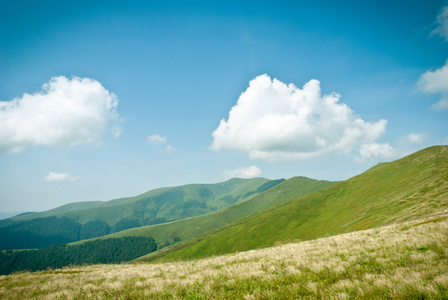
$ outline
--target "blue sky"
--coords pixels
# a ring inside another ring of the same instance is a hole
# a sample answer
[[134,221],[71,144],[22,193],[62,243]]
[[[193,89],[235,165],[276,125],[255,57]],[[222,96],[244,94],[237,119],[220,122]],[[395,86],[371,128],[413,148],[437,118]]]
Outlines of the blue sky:
[[217,183],[234,176],[243,177],[261,176],[272,179],[300,176],[330,180],[345,180],[381,161],[389,161],[429,146],[448,143],[448,12],[447,1],[414,1],[125,1],[1,1],[0,17],[0,211],[41,211],[74,201],[106,200],[139,194],[154,188],[193,183]]

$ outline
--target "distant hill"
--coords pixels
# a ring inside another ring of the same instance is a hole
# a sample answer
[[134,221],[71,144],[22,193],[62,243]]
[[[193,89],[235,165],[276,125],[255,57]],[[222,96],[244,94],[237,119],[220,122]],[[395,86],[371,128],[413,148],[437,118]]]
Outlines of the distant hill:
[[23,214],[32,213],[30,212],[16,211],[18,212],[0,212],[0,220],[13,217],[18,215]]
[[273,246],[276,242],[284,242],[292,240],[307,240],[386,225],[436,214],[448,210],[448,146],[435,146],[418,152],[393,162],[378,165],[357,176],[326,189],[296,199],[290,202],[266,209],[260,212],[238,220],[228,225],[187,241],[176,244],[143,257],[139,260],[146,261],[199,258],[208,256]]
[[66,243],[101,236],[131,228],[140,226],[170,222],[209,213],[257,195],[283,181],[283,180],[271,180],[263,178],[243,179],[235,178],[222,183],[212,184],[193,184],[181,186],[156,189],[134,197],[124,198],[103,202],[84,202],[72,203],[44,212],[23,215],[0,221],[0,227],[3,226],[0,231],[0,249],[31,248],[44,247],[52,244]]
[[153,237],[160,246],[162,246],[182,240],[186,240],[199,235],[224,226],[236,220],[271,207],[291,201],[301,196],[330,187],[339,182],[335,182],[320,180],[316,180],[304,177],[294,177],[285,181],[271,181],[262,186],[265,188],[269,185],[273,187],[261,193],[247,199],[241,202],[212,213],[168,223],[130,229],[102,237],[101,239],[112,238],[119,238],[129,236],[136,236]]

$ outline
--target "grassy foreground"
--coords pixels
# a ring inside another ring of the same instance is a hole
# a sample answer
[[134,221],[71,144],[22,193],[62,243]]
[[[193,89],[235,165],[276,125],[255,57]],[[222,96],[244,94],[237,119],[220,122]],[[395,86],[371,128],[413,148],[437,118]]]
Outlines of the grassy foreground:
[[279,245],[275,247],[208,258],[200,260],[153,264],[96,265],[80,267],[67,267],[60,270],[50,270],[34,273],[24,272],[0,277],[0,299],[32,298],[41,299],[171,299],[284,299],[307,298],[332,298],[336,299],[357,298],[421,299],[425,298],[448,299],[448,215],[445,210],[444,214],[414,221],[309,241]]

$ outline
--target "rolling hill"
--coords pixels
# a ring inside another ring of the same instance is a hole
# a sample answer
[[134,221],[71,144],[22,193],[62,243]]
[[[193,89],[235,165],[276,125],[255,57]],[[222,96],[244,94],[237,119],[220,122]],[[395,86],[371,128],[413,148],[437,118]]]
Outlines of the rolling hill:
[[[129,236],[136,236],[153,237],[158,244],[162,246],[180,240],[186,240],[204,233],[208,232],[226,225],[234,221],[265,209],[291,201],[301,196],[330,187],[339,182],[335,182],[320,180],[316,180],[304,177],[293,177],[274,186],[262,193],[234,205],[229,206],[218,211],[203,215],[173,222],[130,229],[101,237],[101,239],[112,238],[119,238]],[[269,184],[276,183],[278,183],[272,180]]]
[[157,220],[171,221],[215,211],[226,206],[231,205],[248,197],[261,192],[282,181],[273,181],[264,178],[244,179],[235,178],[225,182],[214,184],[194,184],[156,189],[134,197],[123,198],[107,201],[92,201],[71,203],[43,212],[13,217],[12,220],[19,221],[54,216],[74,219],[83,224],[93,220],[100,219],[112,226],[119,220],[124,218],[137,219],[143,224]]
[[203,257],[272,246],[276,243],[294,240],[308,240],[392,224],[444,212],[448,209],[448,146],[434,146],[395,161],[377,166],[357,176],[326,189],[296,199],[290,202],[266,209],[260,212],[238,220],[228,225],[187,241],[181,242],[143,257],[138,260],[145,261],[199,258]]
[[69,204],[44,212],[23,215],[0,221],[3,226],[0,231],[0,249],[29,248],[43,247],[53,244],[73,242],[82,239],[92,238],[127,229],[140,226],[168,222],[196,216],[206,214],[255,196],[283,181],[283,180],[271,180],[263,178],[254,178],[252,179],[233,179],[217,184],[195,184],[173,187],[156,189],[134,197],[124,198],[103,202],[82,202]]

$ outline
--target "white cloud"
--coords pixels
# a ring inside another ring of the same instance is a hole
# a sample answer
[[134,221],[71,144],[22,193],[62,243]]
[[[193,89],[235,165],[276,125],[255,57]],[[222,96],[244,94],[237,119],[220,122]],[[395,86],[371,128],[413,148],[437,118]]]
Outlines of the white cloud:
[[259,167],[258,167],[254,165],[253,166],[245,167],[240,167],[236,169],[232,170],[225,170],[223,173],[224,178],[227,180],[233,178],[250,178],[259,177],[262,173]]
[[[248,153],[250,158],[274,161],[284,161],[305,160],[324,155],[343,152],[348,153],[360,149],[364,144],[363,152],[372,157],[374,153],[365,150],[368,145],[372,145],[385,133],[387,120],[382,119],[374,123],[367,122],[360,118],[345,104],[339,102],[340,95],[333,93],[329,95],[321,95],[320,82],[316,80],[311,80],[300,89],[292,84],[287,85],[276,79],[272,80],[268,75],[264,74],[253,79],[245,92],[241,94],[235,106],[231,109],[227,120],[221,120],[219,126],[213,133],[213,141],[209,149],[216,151],[225,149],[240,150]],[[387,149],[386,144],[382,144],[382,148]]]
[[399,139],[398,143],[403,147],[414,145],[422,145],[429,139],[429,135],[427,134],[422,134],[412,133]]
[[171,155],[175,154],[177,151],[177,149],[169,145],[167,145],[165,149],[165,152]]
[[148,136],[148,138],[146,140],[147,143],[154,144],[165,144],[167,140],[166,137],[163,136],[163,137],[158,134],[152,134],[154,135]]
[[[147,137],[149,138],[146,139],[146,143],[158,145],[163,145],[167,143],[167,139],[165,136],[161,136],[158,134],[154,134]],[[172,155],[174,155],[177,151],[178,150],[174,147],[170,145],[166,145],[165,150],[166,153]]]
[[29,147],[40,146],[73,146],[90,143],[99,143],[106,129],[110,128],[113,134],[117,137],[121,132],[118,115],[116,109],[118,102],[117,96],[107,90],[97,81],[87,78],[74,77],[71,79],[61,76],[52,78],[49,82],[43,85],[43,91],[32,94],[24,94],[20,97],[8,102],[0,101],[0,150],[12,153],[20,152]]
[[445,6],[437,17],[437,28],[434,29],[431,33],[431,35],[438,35],[445,39],[445,41],[448,41],[448,6]]
[[48,182],[74,182],[80,179],[80,177],[78,176],[72,176],[67,173],[61,173],[49,172],[49,174],[48,175],[44,177],[44,180]]
[[376,158],[385,159],[390,159],[396,157],[398,153],[397,152],[389,143],[371,143],[369,144],[365,144],[361,145],[360,150],[360,157],[355,157],[355,161],[362,163],[367,161],[371,159],[378,159]]
[[422,91],[429,93],[438,93],[442,94],[442,99],[436,103],[429,108],[439,111],[448,110],[448,59],[444,66],[434,71],[429,70],[421,75],[417,83],[417,84]]

